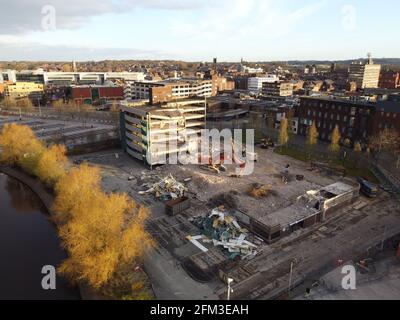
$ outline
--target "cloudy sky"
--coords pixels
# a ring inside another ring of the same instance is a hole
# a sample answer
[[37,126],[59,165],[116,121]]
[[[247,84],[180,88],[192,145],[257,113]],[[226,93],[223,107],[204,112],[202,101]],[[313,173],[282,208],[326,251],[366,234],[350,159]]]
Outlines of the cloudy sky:
[[214,56],[225,61],[238,61],[242,57],[250,61],[309,59],[345,59],[361,57],[371,51],[375,57],[400,57],[400,46],[397,33],[400,2],[395,0],[201,0],[13,0],[0,0],[0,60],[54,60],[71,61],[114,59],[179,59],[191,61],[210,61]]

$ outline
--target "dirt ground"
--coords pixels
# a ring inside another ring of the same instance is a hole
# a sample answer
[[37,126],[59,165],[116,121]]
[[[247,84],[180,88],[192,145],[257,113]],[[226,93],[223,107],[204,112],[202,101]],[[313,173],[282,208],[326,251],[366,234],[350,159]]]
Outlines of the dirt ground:
[[[152,214],[148,226],[150,233],[157,239],[159,246],[146,260],[147,268],[158,299],[212,299],[225,296],[226,285],[217,279],[215,270],[208,279],[196,279],[197,270],[191,269],[192,262],[212,268],[222,259],[218,248],[208,245],[209,253],[202,253],[186,239],[187,235],[201,234],[189,220],[195,216],[209,214],[212,208],[209,199],[224,194],[231,194],[238,209],[253,215],[266,215],[291,204],[306,191],[337,182],[341,178],[310,171],[308,164],[283,156],[275,154],[270,150],[257,149],[260,161],[256,163],[254,174],[241,178],[229,177],[236,167],[228,166],[228,171],[218,175],[212,172],[193,165],[180,166],[172,165],[161,166],[152,170],[117,150],[74,157],[73,160],[84,161],[98,165],[102,168],[104,190],[115,192],[127,192],[134,200],[151,208]],[[294,281],[300,281],[318,271],[328,272],[335,268],[334,260],[338,257],[349,256],[367,248],[382,237],[383,226],[388,224],[391,232],[400,232],[399,207],[398,202],[387,195],[372,201],[362,197],[357,203],[338,212],[340,218],[327,222],[326,226],[318,225],[312,228],[297,231],[288,237],[271,246],[265,244],[258,247],[259,254],[252,260],[244,263],[236,269],[238,278],[243,274],[243,282],[235,284],[235,291],[240,298],[267,299],[275,292],[286,286],[291,261],[297,261],[295,268]],[[139,195],[140,191],[148,190],[149,185],[170,174],[181,182],[191,177],[189,182],[185,183],[189,190],[188,194],[191,199],[191,208],[182,214],[175,217],[166,216],[163,203],[155,199],[153,195]],[[254,199],[247,194],[249,187],[255,183],[267,186],[274,191],[264,199]],[[290,183],[283,182],[281,174],[289,164]],[[303,181],[296,181],[295,175],[305,176]],[[167,276],[163,270],[168,270]]]

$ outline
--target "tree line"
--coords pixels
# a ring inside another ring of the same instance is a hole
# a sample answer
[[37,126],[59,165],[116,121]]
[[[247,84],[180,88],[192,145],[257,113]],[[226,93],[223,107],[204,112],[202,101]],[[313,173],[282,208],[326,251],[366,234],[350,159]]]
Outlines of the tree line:
[[[100,289],[110,284],[114,275],[118,273],[125,265],[134,261],[139,265],[145,252],[152,247],[153,241],[150,236],[145,230],[145,222],[149,215],[149,211],[135,202],[126,194],[113,193],[108,194],[103,191],[101,184],[101,173],[99,168],[85,164],[76,167],[69,165],[65,146],[56,144],[48,147],[36,137],[34,133],[28,126],[13,123],[5,124],[0,134],[1,162],[11,166],[17,166],[27,173],[39,179],[54,191],[55,199],[53,208],[54,220],[57,224],[62,244],[69,254],[67,259],[63,261],[58,271],[74,283],[86,283],[96,289]],[[136,282],[133,287],[138,288],[143,287]]]
[[[353,150],[356,154],[360,154],[364,151],[368,154],[373,153],[378,157],[382,151],[386,150],[400,158],[400,134],[394,129],[385,128],[379,132],[379,134],[369,139],[369,140],[364,149],[359,141],[354,141]],[[330,139],[329,151],[334,154],[339,152],[342,145],[346,147],[351,147],[351,141],[347,138],[343,140],[340,132],[339,127],[336,125],[332,132]],[[280,125],[278,141],[280,145],[285,146],[289,143],[290,138],[289,129],[289,119],[283,118]],[[319,135],[315,122],[308,128],[306,143],[311,148],[317,144]]]

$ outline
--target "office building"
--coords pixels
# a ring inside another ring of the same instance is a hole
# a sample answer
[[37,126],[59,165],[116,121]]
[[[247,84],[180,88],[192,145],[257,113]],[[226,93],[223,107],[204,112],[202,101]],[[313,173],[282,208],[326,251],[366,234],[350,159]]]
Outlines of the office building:
[[280,81],[278,82],[264,82],[262,85],[262,94],[267,96],[271,96],[288,97],[293,95],[293,90],[294,86],[293,83],[289,82]]
[[41,84],[34,83],[28,82],[17,82],[15,83],[5,84],[4,89],[4,96],[9,98],[12,99],[16,99],[29,98],[33,100],[41,99],[43,95],[44,91],[44,86]]
[[135,82],[130,84],[131,99],[149,99],[150,104],[166,103],[177,100],[200,97],[211,97],[217,95],[218,85],[218,81],[210,80],[206,80],[195,78],[185,78],[181,79],[172,79],[160,81],[149,81]]
[[273,75],[266,75],[268,76],[260,77],[252,77],[248,78],[248,89],[250,92],[257,93],[261,93],[263,87],[263,83],[271,83],[279,81],[279,79],[277,76]]
[[367,62],[355,62],[350,65],[349,72],[349,82],[354,82],[357,84],[357,88],[359,89],[378,88],[381,68],[381,65],[374,64],[370,54]]

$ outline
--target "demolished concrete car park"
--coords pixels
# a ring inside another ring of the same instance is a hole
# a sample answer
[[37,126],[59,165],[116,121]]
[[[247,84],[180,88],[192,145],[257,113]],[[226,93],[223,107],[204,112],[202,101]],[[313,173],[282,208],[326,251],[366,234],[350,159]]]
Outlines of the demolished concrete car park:
[[211,243],[217,247],[222,247],[227,256],[232,260],[238,258],[245,259],[253,257],[257,254],[257,245],[247,240],[249,233],[247,229],[241,227],[235,218],[222,206],[221,207],[213,209],[210,215],[197,217],[193,218],[192,221],[203,233],[203,235],[193,237],[188,235],[188,240],[191,242],[204,252],[209,250],[197,241],[201,240],[206,243]]
[[359,195],[360,184],[349,181],[335,183],[319,190],[312,190],[303,195],[298,197],[297,201],[289,206],[282,208],[268,215],[254,215],[250,212],[236,212],[235,216],[243,223],[249,227],[250,231],[260,236],[269,243],[273,243],[295,231],[302,228],[306,228],[323,221],[343,206],[351,204]]

